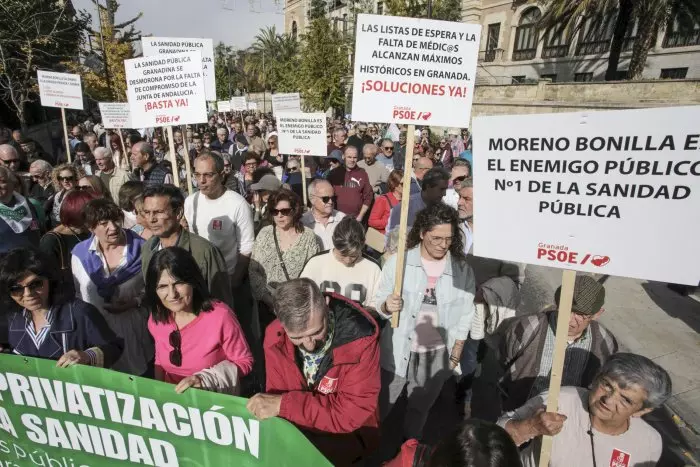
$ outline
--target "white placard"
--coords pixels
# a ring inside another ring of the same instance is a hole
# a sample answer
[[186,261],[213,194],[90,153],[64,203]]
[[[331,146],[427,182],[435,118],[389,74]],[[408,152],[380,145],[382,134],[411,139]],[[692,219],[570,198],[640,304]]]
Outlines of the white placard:
[[104,128],[111,129],[132,128],[131,124],[129,103],[103,102],[98,103]]
[[248,102],[248,110],[258,111],[257,110],[257,103],[255,102]]
[[352,112],[353,120],[374,122],[463,127],[469,126],[470,115],[475,83],[481,26],[474,24],[378,15],[358,14],[357,20]]
[[246,98],[245,96],[237,96],[231,98],[231,109],[238,112],[247,110],[248,108]]
[[327,154],[326,137],[326,118],[324,113],[283,113],[276,116],[279,145],[280,152],[287,154],[310,156],[321,156],[325,157]]
[[219,113],[228,112],[232,111],[231,110],[231,105],[230,101],[218,101],[217,104],[217,109]]
[[281,94],[272,94],[272,104],[273,114],[277,115],[278,113],[293,112],[301,113],[300,94],[298,93],[281,93]]
[[700,110],[700,106],[582,113],[479,117],[473,121],[474,147],[474,223],[474,255],[526,263],[644,279],[698,285],[700,281],[700,214]]
[[197,51],[124,60],[127,83],[127,94],[131,112],[132,125],[137,128],[203,123],[207,121],[207,110],[202,72],[201,53]]
[[40,97],[41,105],[47,107],[54,107],[74,109],[83,109],[83,99],[81,83],[81,79],[79,75],[75,74],[62,73],[49,71],[37,70],[37,76],[40,93]]
[[195,51],[200,51],[202,59],[202,67],[207,101],[217,101],[216,90],[213,39],[195,38],[178,38],[156,37],[142,37],[143,56],[161,55]]

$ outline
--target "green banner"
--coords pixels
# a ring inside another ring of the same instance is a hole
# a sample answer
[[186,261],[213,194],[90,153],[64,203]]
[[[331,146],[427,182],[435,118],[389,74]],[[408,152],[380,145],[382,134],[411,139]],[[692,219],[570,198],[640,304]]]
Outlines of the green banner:
[[173,385],[103,369],[81,366],[64,369],[56,367],[53,361],[0,354],[0,466],[92,467],[140,464],[162,466],[283,466],[327,467],[331,465],[291,423],[279,418],[258,421],[245,409],[246,399],[199,390],[190,389],[181,394],[176,394]]

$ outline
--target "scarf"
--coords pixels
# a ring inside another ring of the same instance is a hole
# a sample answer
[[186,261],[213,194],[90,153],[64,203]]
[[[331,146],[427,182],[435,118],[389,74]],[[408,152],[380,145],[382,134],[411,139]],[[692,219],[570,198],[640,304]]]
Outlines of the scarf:
[[19,234],[25,232],[31,225],[33,220],[33,216],[27,199],[18,193],[14,193],[13,195],[16,202],[14,206],[7,206],[0,202],[0,216],[10,227],[15,233]]
[[335,317],[333,312],[329,310],[328,317],[328,334],[324,346],[319,350],[313,353],[306,351],[302,346],[298,347],[303,361],[303,373],[309,386],[313,387],[316,383],[321,362],[330,348],[333,340],[335,325]]
[[134,276],[141,273],[141,248],[146,241],[130,230],[122,230],[126,236],[127,259],[126,264],[118,268],[109,275],[105,277],[103,270],[103,263],[98,254],[90,248],[95,239],[93,234],[90,238],[76,245],[72,252],[80,261],[85,270],[92,282],[96,285],[98,293],[106,302],[110,302],[118,286],[130,279]]

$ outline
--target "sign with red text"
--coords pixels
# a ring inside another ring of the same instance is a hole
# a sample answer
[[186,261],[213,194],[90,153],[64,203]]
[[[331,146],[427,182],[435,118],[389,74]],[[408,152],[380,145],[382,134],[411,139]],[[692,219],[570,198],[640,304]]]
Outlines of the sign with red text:
[[217,101],[215,78],[214,58],[213,43],[212,39],[192,38],[142,37],[143,56],[174,54],[185,52],[198,51],[201,53],[202,70],[206,97],[208,101]]
[[47,107],[53,107],[83,110],[83,98],[80,75],[75,74],[61,73],[57,72],[38,70],[37,76],[39,87],[41,105]]
[[290,154],[304,156],[321,156],[325,157],[327,154],[326,139],[326,118],[324,113],[284,113],[276,115],[279,149],[282,154]]
[[183,52],[185,53],[154,56],[125,60],[125,67],[127,82],[127,94],[131,112],[132,124],[135,128],[142,128],[201,123],[208,121],[200,52]]
[[474,119],[474,218],[479,227],[474,230],[474,255],[596,273],[694,285],[700,285],[700,214],[700,127],[700,106],[592,112],[478,117]]
[[359,14],[357,18],[352,110],[353,120],[378,122],[437,126],[468,127],[474,90],[481,29],[480,25],[424,19],[364,14]]
[[98,103],[104,128],[111,129],[132,128],[131,124],[129,104],[127,103],[105,102]]
[[231,105],[230,101],[218,101],[217,104],[217,108],[218,112],[222,113],[223,112],[230,112],[231,110]]

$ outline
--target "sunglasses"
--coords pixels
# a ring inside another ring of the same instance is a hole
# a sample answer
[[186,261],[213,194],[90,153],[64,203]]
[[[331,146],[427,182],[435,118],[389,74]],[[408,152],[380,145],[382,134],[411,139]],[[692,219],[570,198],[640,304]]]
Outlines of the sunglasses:
[[330,202],[334,202],[336,198],[335,196],[320,196],[319,199],[321,199],[324,204],[328,204]]
[[393,151],[394,147],[395,146],[386,146],[381,148],[384,150],[387,151]]
[[299,170],[298,167],[290,167],[286,170],[288,170],[288,172],[297,172]]
[[41,289],[45,283],[40,279],[36,279],[25,286],[20,284],[16,284],[9,287],[9,293],[14,296],[20,296],[24,294],[25,289],[29,289],[30,293],[34,293]]
[[460,176],[453,179],[453,183],[462,183],[466,178],[467,180],[467,176]]
[[169,342],[173,349],[169,355],[170,362],[174,365],[180,367],[182,364],[181,338],[181,336],[179,329],[176,329],[170,333],[169,338]]
[[71,182],[75,181],[75,177],[71,176],[67,177],[65,177],[60,176],[56,178],[61,182]]
[[282,209],[273,209],[270,211],[272,216],[276,218],[277,215],[288,216],[292,213],[292,209],[290,208],[286,208]]
[[92,186],[88,185],[79,185],[74,189],[77,189],[79,191],[88,191],[92,190]]
[[1,160],[3,164],[8,165],[15,163],[20,163],[20,160],[18,159],[12,159],[8,160]]

